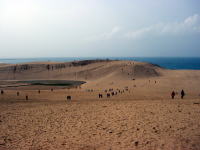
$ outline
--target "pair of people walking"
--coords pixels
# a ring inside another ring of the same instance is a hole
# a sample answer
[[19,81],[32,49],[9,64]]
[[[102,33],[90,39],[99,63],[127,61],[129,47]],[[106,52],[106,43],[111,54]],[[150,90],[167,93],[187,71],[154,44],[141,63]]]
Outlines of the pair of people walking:
[[[183,89],[181,92],[181,99],[183,99],[185,95],[185,93]],[[171,94],[172,99],[174,99],[174,98],[176,94],[173,90]]]

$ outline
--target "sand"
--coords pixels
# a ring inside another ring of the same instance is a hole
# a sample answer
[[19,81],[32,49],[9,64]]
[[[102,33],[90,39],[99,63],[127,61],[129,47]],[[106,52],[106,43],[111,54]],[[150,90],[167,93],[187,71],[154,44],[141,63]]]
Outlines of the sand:
[[[154,149],[177,150],[200,149],[200,79],[200,71],[188,70],[167,70],[154,65],[139,62],[125,61],[105,61],[101,62],[94,62],[81,66],[72,66],[50,71],[46,70],[46,63],[35,63],[28,64],[35,66],[30,70],[21,71],[17,70],[14,76],[11,70],[12,65],[0,66],[0,80],[1,85],[8,80],[28,80],[40,79],[73,80],[82,80],[88,82],[79,88],[67,89],[62,89],[54,87],[45,87],[37,86],[12,89],[4,86],[4,94],[0,96],[0,149],[10,150],[25,149],[49,149],[59,149],[86,150],[95,149],[99,150],[120,149],[130,150],[139,149]],[[118,94],[111,97],[107,99],[105,91],[112,88]],[[170,94],[172,90],[176,90],[177,94],[174,100],[171,99]],[[183,88],[186,93],[185,99],[180,99],[180,92]],[[65,100],[68,95],[72,97],[71,101]],[[98,98],[99,93],[103,94],[103,99]],[[71,63],[63,63],[67,66]],[[123,93],[119,93],[118,90],[123,91]],[[27,94],[29,99],[25,100]],[[18,90],[19,96],[16,95]],[[40,93],[37,92],[40,88]]]

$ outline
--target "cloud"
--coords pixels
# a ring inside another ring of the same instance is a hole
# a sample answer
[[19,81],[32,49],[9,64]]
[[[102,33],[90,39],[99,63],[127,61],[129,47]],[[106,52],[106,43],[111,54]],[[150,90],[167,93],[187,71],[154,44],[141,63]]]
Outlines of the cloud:
[[194,15],[187,18],[183,21],[181,22],[165,23],[161,23],[157,24],[147,27],[132,31],[130,31],[124,34],[124,37],[132,39],[136,39],[148,36],[154,36],[152,35],[156,36],[169,35],[182,35],[190,33],[200,33],[200,16],[197,14]]
[[90,42],[93,41],[100,41],[104,40],[121,39],[125,40],[130,39],[140,39],[148,37],[157,36],[161,37],[162,36],[180,36],[197,33],[200,33],[200,16],[197,14],[195,14],[195,15],[187,17],[187,18],[180,22],[162,23],[155,24],[150,26],[146,27],[131,31],[127,31],[123,30],[122,32],[122,28],[118,26],[113,27],[111,31],[109,32],[104,32],[104,33],[88,37],[87,39],[85,40]]
[[92,36],[88,38],[86,38],[87,41],[91,41],[104,40],[108,40],[113,38],[117,36],[116,35],[121,31],[121,28],[118,26],[114,26],[116,27],[113,27],[111,31],[102,33],[102,34]]

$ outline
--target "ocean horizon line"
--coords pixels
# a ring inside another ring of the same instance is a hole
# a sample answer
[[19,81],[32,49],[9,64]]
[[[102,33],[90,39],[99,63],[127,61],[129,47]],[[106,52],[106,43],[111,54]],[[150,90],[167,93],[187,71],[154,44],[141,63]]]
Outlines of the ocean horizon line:
[[51,56],[52,57],[0,57],[0,60],[7,59],[33,59],[48,58],[200,58],[200,56],[187,56],[189,57],[183,56],[95,56],[97,57],[93,56],[85,56],[77,57],[79,56],[70,57],[72,56],[68,57]]
[[151,63],[167,69],[174,69],[179,70],[183,69],[192,70],[200,70],[200,57],[39,57],[35,58],[0,58],[0,63],[11,64],[29,63],[38,62],[65,62],[76,61],[87,60],[100,59],[119,60],[135,61]]

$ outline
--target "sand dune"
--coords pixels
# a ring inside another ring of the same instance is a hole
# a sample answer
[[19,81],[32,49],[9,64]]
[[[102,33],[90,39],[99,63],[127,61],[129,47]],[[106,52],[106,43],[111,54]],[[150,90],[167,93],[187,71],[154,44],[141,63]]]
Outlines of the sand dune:
[[[0,66],[0,79],[3,80],[10,80],[33,79],[64,79],[83,80],[83,79],[87,81],[93,80],[101,78],[105,78],[108,76],[113,77],[118,76],[116,77],[121,77],[121,79],[137,78],[142,78],[150,77],[159,76],[159,73],[157,71],[158,67],[157,66],[145,63],[134,62],[130,61],[109,61],[98,60],[94,61],[81,61],[65,63],[55,63],[51,62],[51,63],[47,62],[35,63],[26,64],[10,65]],[[47,68],[49,64],[49,69],[47,69]]]
[[[19,149],[68,149],[83,150],[98,149],[102,150],[109,149],[125,149],[129,150],[136,149],[160,149],[171,150],[178,149],[182,150],[195,149],[200,149],[200,119],[199,115],[200,101],[200,71],[190,70],[168,70],[155,65],[140,62],[126,61],[98,61],[84,61],[61,63],[53,63],[45,62],[25,64],[18,64],[15,73],[13,70],[16,65],[4,65],[0,66],[0,79],[1,86],[5,85],[14,80],[39,80],[46,79],[87,81],[79,88],[60,88],[53,86],[28,86],[10,89],[4,86],[4,94],[0,96],[0,149],[12,150]],[[105,90],[109,91],[111,89],[118,94],[107,98],[106,94],[112,92],[105,92]],[[184,89],[186,93],[184,100],[180,99],[180,89]],[[170,97],[170,94],[173,89],[178,93],[173,101]],[[72,97],[71,101],[65,100],[68,95]],[[99,92],[104,96],[101,100],[98,96]],[[24,99],[28,95],[29,100]],[[47,65],[50,65],[48,70]],[[19,96],[16,95],[19,91]]]

